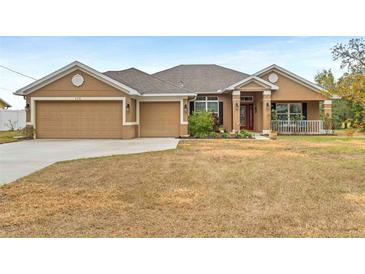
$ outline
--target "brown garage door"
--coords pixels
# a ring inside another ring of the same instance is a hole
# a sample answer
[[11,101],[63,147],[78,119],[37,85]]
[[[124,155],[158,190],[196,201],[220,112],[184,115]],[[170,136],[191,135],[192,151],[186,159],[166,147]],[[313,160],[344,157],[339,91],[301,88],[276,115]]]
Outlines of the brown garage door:
[[175,137],[179,136],[180,118],[180,102],[140,102],[140,133],[141,137]]
[[122,138],[122,101],[40,101],[36,103],[36,134],[37,138]]

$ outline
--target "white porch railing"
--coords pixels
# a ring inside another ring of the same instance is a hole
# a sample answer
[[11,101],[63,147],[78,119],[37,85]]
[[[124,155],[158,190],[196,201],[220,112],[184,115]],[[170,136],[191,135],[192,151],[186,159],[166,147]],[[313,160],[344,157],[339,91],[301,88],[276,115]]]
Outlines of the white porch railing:
[[276,120],[271,122],[272,130],[276,131],[280,134],[298,134],[302,135],[307,134],[332,134],[332,130],[329,126],[325,126],[324,121],[322,120],[299,120],[295,121],[283,120]]

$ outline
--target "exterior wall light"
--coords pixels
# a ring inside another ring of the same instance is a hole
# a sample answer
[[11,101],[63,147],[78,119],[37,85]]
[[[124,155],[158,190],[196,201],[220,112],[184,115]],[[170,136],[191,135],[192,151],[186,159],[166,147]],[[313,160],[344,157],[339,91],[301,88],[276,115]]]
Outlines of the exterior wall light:
[[129,112],[130,110],[130,106],[129,102],[126,106],[126,111]]
[[29,103],[26,103],[25,110],[28,111],[29,111],[30,107]]
[[187,104],[184,104],[184,111],[187,112],[188,110]]
[[235,107],[237,111],[239,110],[239,106],[240,106],[238,102],[236,102]]

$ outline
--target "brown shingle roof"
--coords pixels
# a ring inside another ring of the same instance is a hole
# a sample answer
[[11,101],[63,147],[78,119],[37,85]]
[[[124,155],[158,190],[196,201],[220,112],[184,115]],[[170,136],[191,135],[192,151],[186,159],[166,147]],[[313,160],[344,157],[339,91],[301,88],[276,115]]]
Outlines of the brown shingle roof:
[[213,65],[181,65],[165,70],[156,73],[151,75],[158,77],[163,80],[168,81],[176,85],[183,85],[183,87],[198,93],[211,92],[215,92],[223,89],[231,85],[248,77],[249,75],[244,73],[220,66],[212,64]]
[[155,94],[160,93],[164,94],[177,93],[193,93],[193,91],[175,85],[164,80],[151,75],[139,70],[135,68],[131,68],[126,70],[116,71],[109,71],[102,73],[107,76],[128,86],[138,91],[142,94]]

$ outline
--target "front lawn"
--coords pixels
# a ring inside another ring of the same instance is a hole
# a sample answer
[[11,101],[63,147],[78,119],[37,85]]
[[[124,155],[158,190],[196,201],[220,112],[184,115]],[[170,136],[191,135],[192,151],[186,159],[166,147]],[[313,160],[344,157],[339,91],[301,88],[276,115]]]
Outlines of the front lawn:
[[181,141],[177,150],[71,161],[58,163],[22,179],[0,188],[0,236],[5,237],[365,237],[365,136],[351,139],[342,136],[318,137],[281,137],[276,141],[230,140],[199,140]]

